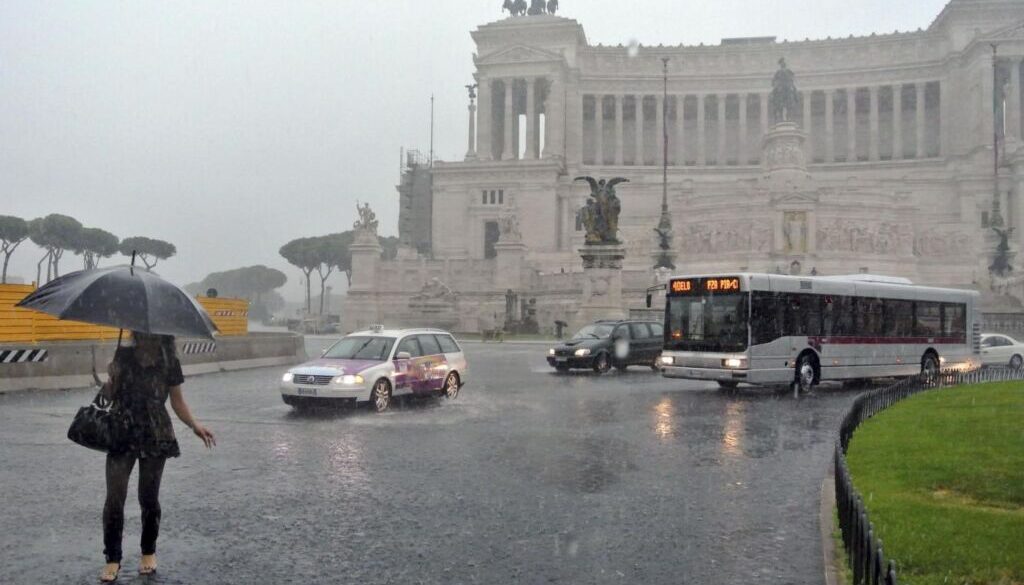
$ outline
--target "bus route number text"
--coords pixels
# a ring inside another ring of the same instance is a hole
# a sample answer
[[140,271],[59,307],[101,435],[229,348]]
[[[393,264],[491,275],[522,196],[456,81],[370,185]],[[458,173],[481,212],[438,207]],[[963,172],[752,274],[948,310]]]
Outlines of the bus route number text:
[[673,280],[671,283],[671,291],[674,293],[688,293],[693,291],[693,281],[688,279],[686,280]]
[[739,278],[733,277],[729,277],[727,278],[709,278],[704,281],[704,290],[710,292],[723,292],[740,291],[740,285]]

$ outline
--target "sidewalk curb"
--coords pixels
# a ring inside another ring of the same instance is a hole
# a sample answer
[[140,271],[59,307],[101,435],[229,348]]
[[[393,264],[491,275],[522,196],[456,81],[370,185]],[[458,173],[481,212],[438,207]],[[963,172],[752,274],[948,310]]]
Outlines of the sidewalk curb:
[[819,523],[823,557],[824,573],[824,581],[826,585],[844,585],[842,568],[838,566],[839,560],[832,534],[835,528],[833,513],[836,504],[835,499],[835,478],[830,464],[828,473],[822,482],[820,496]]

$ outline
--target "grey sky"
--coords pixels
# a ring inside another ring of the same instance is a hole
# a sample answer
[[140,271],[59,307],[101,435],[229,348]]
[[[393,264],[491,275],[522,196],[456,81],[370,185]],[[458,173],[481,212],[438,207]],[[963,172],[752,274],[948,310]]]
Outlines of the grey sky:
[[[291,238],[348,230],[355,218],[355,199],[369,201],[379,216],[383,235],[397,234],[397,178],[400,147],[429,148],[429,95],[436,94],[436,158],[454,160],[465,154],[466,104],[464,85],[471,80],[473,44],[468,31],[502,17],[500,0],[384,1],[181,1],[69,2],[4,0],[0,12],[0,213],[31,218],[59,212],[122,236],[145,235],[175,242],[179,254],[157,270],[181,284],[202,278],[208,272],[261,263],[284,269],[290,278],[284,295],[298,299],[300,274],[280,259],[276,250]],[[679,0],[561,0],[561,14],[581,22],[591,43],[715,44],[723,37],[775,35],[781,40],[869,34],[927,27],[945,4],[945,0],[864,0],[683,2]],[[27,243],[15,256],[12,273],[32,280],[40,253]],[[64,256],[64,270],[81,267],[79,257]]]

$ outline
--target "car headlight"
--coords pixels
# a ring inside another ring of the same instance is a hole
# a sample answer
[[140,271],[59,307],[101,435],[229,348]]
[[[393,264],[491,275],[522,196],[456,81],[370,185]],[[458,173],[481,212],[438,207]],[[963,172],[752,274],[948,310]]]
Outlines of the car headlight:
[[591,351],[590,349],[584,348],[580,348],[582,349],[578,349],[574,352],[576,356],[581,357],[590,355]]
[[660,359],[661,364],[666,365],[674,365],[674,356],[662,355]]
[[722,362],[723,367],[730,368],[746,368],[746,360],[743,358],[724,358]]
[[348,385],[352,385],[361,384],[364,382],[364,378],[359,375],[343,375],[335,378],[334,382],[337,384]]
[[548,355],[552,355],[552,356],[556,354],[556,350],[554,348],[550,348],[548,351]]
[[282,377],[282,381],[285,382],[290,382],[294,379],[294,374],[291,372],[286,372]]

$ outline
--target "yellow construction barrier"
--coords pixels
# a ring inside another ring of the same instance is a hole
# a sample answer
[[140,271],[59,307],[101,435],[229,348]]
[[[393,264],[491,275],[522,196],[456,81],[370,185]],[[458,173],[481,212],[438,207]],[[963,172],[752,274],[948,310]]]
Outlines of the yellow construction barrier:
[[[44,313],[15,307],[18,302],[35,290],[34,285],[0,284],[0,342],[18,342],[35,343],[47,341],[92,340],[105,340],[118,339],[119,329],[72,321],[60,320]],[[222,335],[246,335],[248,331],[248,301],[240,299],[198,297],[198,301],[207,311]]]
[[246,299],[226,298],[197,297],[198,301],[207,312],[223,336],[231,336],[246,335],[248,331],[248,307],[249,303]]

